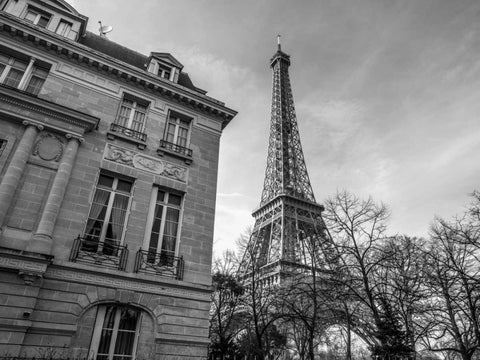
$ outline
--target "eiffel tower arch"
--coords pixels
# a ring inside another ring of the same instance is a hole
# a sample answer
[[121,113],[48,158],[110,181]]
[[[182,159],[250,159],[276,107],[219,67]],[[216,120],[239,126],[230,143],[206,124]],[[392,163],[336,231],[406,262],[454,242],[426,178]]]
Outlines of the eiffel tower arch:
[[277,50],[269,62],[273,72],[273,84],[270,129],[266,170],[262,194],[259,208],[252,213],[255,223],[241,263],[239,274],[241,281],[246,282],[253,271],[259,271],[263,280],[268,283],[280,284],[292,274],[304,270],[328,270],[333,253],[333,247],[322,217],[323,206],[316,202],[308,174],[302,149],[289,76],[290,56],[281,50],[280,40]]

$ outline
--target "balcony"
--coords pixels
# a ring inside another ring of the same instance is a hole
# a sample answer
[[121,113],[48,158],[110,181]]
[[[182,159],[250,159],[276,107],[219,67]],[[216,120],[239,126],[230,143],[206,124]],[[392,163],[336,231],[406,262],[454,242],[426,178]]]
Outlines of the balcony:
[[165,140],[160,140],[159,149],[157,149],[157,153],[161,156],[163,156],[165,152],[178,157],[179,157],[185,160],[185,163],[189,164],[192,162],[193,152],[191,149],[169,142]]
[[135,143],[139,149],[145,149],[146,146],[147,134],[132,129],[127,127],[125,127],[115,123],[111,123],[110,129],[107,133],[107,138],[111,140],[118,138],[131,142]]
[[140,249],[137,253],[135,263],[134,271],[138,273],[142,273],[167,277],[173,278],[179,280],[183,280],[184,264],[183,257],[178,257],[163,253],[156,253],[143,250]]
[[118,245],[111,241],[107,242],[101,242],[94,240],[88,240],[79,236],[74,241],[69,260],[75,262],[85,263],[97,266],[116,269],[124,271],[126,266],[129,251],[126,245],[124,246]]

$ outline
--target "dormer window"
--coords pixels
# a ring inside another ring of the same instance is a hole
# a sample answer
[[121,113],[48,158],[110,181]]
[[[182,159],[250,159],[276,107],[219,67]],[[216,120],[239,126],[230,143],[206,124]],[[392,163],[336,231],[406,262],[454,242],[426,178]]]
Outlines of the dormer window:
[[24,19],[31,22],[36,25],[40,27],[45,28],[49,22],[51,15],[49,14],[34,8],[30,7],[29,7],[24,17]]
[[179,78],[180,73],[183,67],[184,66],[169,53],[156,53],[152,53],[147,64],[146,64],[148,72],[162,78],[166,79],[175,83],[177,83]]
[[172,69],[162,64],[158,64],[158,75],[163,78],[170,80],[171,80]]

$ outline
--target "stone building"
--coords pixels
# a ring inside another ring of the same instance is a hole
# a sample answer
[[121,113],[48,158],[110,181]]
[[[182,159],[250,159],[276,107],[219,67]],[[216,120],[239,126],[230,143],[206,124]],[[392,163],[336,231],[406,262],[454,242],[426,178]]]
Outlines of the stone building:
[[197,359],[205,357],[208,343],[208,317],[211,277],[211,263],[219,142],[222,130],[237,113],[195,86],[179,61],[169,53],[153,52],[146,56],[85,30],[88,19],[63,0],[0,0],[0,354],[31,356],[43,355],[88,357],[92,359]]

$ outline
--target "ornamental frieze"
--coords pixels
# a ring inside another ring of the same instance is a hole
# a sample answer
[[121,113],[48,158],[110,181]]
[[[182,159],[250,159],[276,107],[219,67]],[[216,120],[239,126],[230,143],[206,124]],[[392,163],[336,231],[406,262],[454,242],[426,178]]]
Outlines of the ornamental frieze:
[[144,155],[136,151],[127,149],[111,144],[106,144],[104,159],[118,163],[123,165],[132,167],[136,169],[163,176],[177,181],[186,182],[187,176],[187,168],[167,161]]

